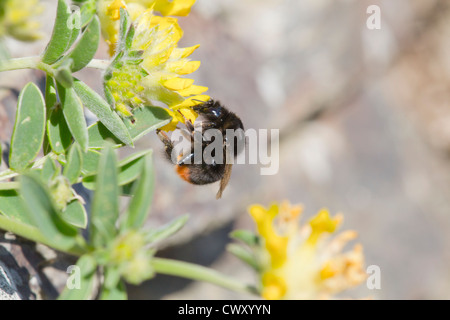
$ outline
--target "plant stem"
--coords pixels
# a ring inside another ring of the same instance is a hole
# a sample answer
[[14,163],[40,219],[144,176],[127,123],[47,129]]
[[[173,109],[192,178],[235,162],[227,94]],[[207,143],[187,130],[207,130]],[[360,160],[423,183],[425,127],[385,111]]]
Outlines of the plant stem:
[[9,59],[0,61],[0,72],[4,71],[8,71],[22,69],[36,69],[41,70],[45,72],[50,75],[54,76],[54,69],[50,65],[46,64],[41,61],[41,57],[37,56],[31,56],[33,57],[28,57]]
[[168,259],[160,258],[153,258],[152,265],[154,269],[157,273],[175,276],[177,276],[194,280],[198,280],[208,282],[234,291],[252,294],[257,294],[256,288],[233,279],[214,270],[201,266],[190,263]]
[[96,59],[92,59],[86,67],[93,68],[97,69],[106,70],[110,63],[110,61],[106,60]]
[[85,253],[87,251],[80,245],[75,246],[69,250],[66,248],[60,248],[58,243],[54,243],[49,241],[37,228],[13,219],[4,216],[0,214],[0,229],[11,232],[22,237],[35,242],[41,243],[48,246],[60,251],[68,253],[74,255],[79,256]]
[[21,69],[37,69],[37,67],[40,61],[40,57],[38,56],[34,56],[32,57],[28,57],[11,59],[3,60],[0,61],[0,72],[3,71],[7,71]]
[[[211,283],[233,291],[251,294],[258,294],[257,290],[253,286],[247,285],[209,268],[185,262],[161,258],[153,258],[152,263],[153,268],[157,273],[181,277],[189,279],[203,281]],[[65,248],[61,248],[58,244],[50,241],[35,227],[16,220],[11,219],[0,214],[0,228],[32,241],[44,244],[54,249],[77,256],[81,256],[88,251],[84,239],[80,238],[77,245],[69,249]]]
[[5,171],[0,172],[0,181],[10,179],[17,176],[19,175],[13,171],[9,169],[3,170]]
[[[14,58],[12,59],[0,60],[0,72],[4,71],[8,71],[22,69],[36,69],[41,70],[45,72],[50,75],[54,76],[55,71],[53,67],[47,64],[42,62],[40,56],[31,56],[33,57]],[[99,69],[104,70],[108,67],[110,62],[107,60],[93,59],[86,67]]]

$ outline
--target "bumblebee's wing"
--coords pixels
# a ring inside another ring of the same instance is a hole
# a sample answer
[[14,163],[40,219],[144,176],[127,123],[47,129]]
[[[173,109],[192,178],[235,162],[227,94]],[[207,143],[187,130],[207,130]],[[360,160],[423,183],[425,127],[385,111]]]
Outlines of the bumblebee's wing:
[[232,170],[232,164],[225,164],[225,168],[224,175],[220,182],[220,187],[216,195],[216,199],[220,199],[224,190],[226,187],[230,179]]

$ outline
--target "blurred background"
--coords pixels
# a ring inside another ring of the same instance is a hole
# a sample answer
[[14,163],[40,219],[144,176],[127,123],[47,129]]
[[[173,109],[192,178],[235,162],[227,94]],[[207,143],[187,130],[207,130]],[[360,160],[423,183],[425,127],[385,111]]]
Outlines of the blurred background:
[[[147,225],[156,227],[186,213],[190,213],[190,220],[181,232],[167,241],[158,255],[203,264],[247,282],[254,282],[253,272],[224,250],[230,239],[227,233],[238,228],[255,228],[246,208],[253,203],[268,204],[286,199],[293,203],[302,203],[305,208],[302,218],[304,223],[321,208],[328,207],[332,214],[343,212],[345,219],[341,228],[359,231],[358,242],[363,244],[367,264],[381,267],[381,290],[368,290],[363,284],[353,296],[381,299],[450,299],[450,11],[450,2],[443,0],[302,0],[197,0],[190,15],[178,20],[185,33],[180,46],[202,45],[191,58],[203,62],[195,74],[196,84],[209,86],[208,93],[240,116],[246,128],[280,130],[280,167],[277,175],[261,176],[259,165],[235,165],[231,179],[222,199],[214,200],[219,185],[198,187],[190,185],[179,179],[171,165],[164,160],[159,141],[153,132],[138,142],[137,149],[154,148],[157,185],[152,212]],[[129,287],[130,299],[235,299],[252,297],[231,292],[212,285],[163,276],[158,276],[138,287]],[[16,98],[12,90],[0,89],[0,140],[9,141],[14,119]],[[0,86],[20,90],[27,81],[43,81],[41,72],[25,70],[0,74]],[[39,54],[49,39],[45,38],[30,45],[8,40],[6,44],[14,57]],[[381,7],[381,30],[369,30],[366,25],[367,9],[371,4]],[[96,70],[84,70],[76,75],[101,92],[101,73]],[[48,9],[42,19],[47,35],[51,33],[55,1],[47,0]],[[108,58],[105,44],[99,48],[98,58]],[[123,150],[122,156],[131,151]]]

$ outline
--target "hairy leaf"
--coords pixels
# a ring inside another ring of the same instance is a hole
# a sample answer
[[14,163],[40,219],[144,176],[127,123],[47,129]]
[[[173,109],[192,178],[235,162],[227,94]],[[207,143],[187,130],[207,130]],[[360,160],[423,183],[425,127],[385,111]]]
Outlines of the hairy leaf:
[[23,89],[19,96],[14,129],[12,135],[9,162],[11,168],[16,171],[21,172],[34,160],[41,148],[43,141],[45,130],[45,106],[44,99],[40,91],[36,85],[32,83],[28,83]]

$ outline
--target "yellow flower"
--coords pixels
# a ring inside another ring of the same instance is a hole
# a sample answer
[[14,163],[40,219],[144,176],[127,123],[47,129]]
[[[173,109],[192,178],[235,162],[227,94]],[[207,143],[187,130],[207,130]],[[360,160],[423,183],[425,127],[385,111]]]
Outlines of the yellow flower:
[[131,116],[134,108],[152,104],[152,100],[164,103],[170,108],[169,112],[174,120],[162,130],[174,130],[178,122],[184,122],[184,118],[194,121],[197,115],[192,109],[192,106],[210,100],[209,96],[201,94],[209,88],[192,84],[194,80],[180,77],[193,72],[200,66],[200,61],[191,61],[187,58],[200,46],[195,46],[187,48],[178,48],[177,45],[183,34],[176,18],[155,16],[150,9],[137,18],[134,24],[134,35],[129,48],[122,52],[116,53],[122,57],[115,60],[105,75],[105,87],[114,101],[116,110],[123,116]]
[[155,10],[159,11],[162,15],[166,16],[170,15],[179,16],[187,16],[190,12],[191,7],[192,7],[195,2],[195,0],[157,0],[155,6]]
[[164,16],[187,16],[189,13],[192,6],[195,2],[195,0],[114,0],[97,0],[97,13],[101,21],[102,33],[110,48],[111,57],[114,53],[118,37],[120,13],[120,8],[124,8],[129,12],[130,16],[133,21],[144,12],[149,9],[153,9],[159,12]]
[[111,257],[111,261],[118,264],[132,260],[134,256],[136,256],[139,251],[145,244],[145,240],[142,234],[138,233],[134,231],[130,231],[130,232],[116,239],[112,246]]
[[49,186],[50,188],[50,194],[52,198],[57,209],[61,211],[65,211],[66,207],[67,207],[68,203],[75,199],[79,198],[78,196],[72,188],[70,183],[66,177],[62,176],[58,176],[51,181]]
[[25,41],[31,41],[36,40],[42,37],[42,33],[39,32],[40,24],[35,18],[43,12],[44,8],[38,0],[0,0],[0,37],[5,36],[10,36],[18,40]]
[[249,208],[249,212],[256,224],[257,230],[263,241],[263,245],[258,252],[259,259],[262,263],[261,280],[262,289],[261,294],[264,299],[323,299],[332,298],[333,295],[359,284],[367,278],[363,267],[364,261],[361,245],[356,245],[352,251],[342,253],[343,247],[351,240],[355,239],[357,235],[355,231],[346,231],[336,236],[333,240],[329,241],[328,236],[335,232],[342,221],[341,215],[331,218],[328,210],[323,209],[304,226],[300,226],[298,222],[302,210],[302,206],[291,206],[287,201],[280,204],[274,203],[267,209],[260,205],[254,205]]
[[122,275],[129,283],[138,284],[145,280],[151,278],[154,274],[153,268],[151,266],[151,260],[153,256],[153,252],[145,247],[146,245],[144,235],[135,231],[130,231],[115,240],[111,248],[111,263],[118,267]]

